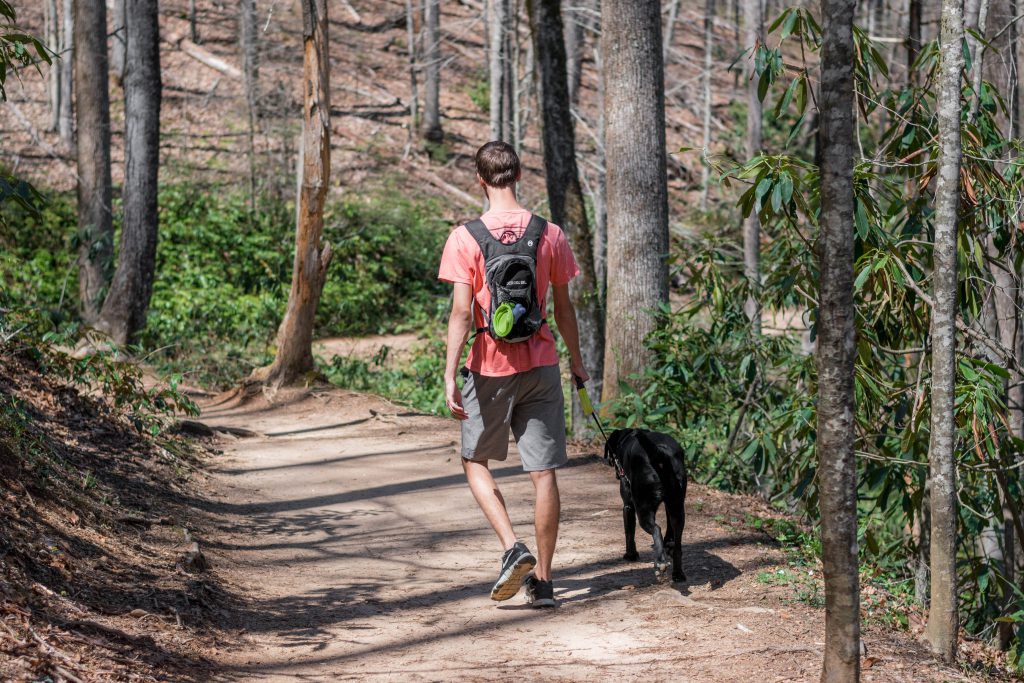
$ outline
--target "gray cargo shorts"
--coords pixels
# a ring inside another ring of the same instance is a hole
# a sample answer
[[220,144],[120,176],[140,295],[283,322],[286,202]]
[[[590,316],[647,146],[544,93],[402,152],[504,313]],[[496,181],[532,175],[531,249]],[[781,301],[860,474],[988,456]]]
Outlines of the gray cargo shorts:
[[464,407],[469,417],[461,422],[462,452],[463,459],[479,462],[490,460],[505,461],[508,453],[508,436],[510,427],[518,446],[524,471],[542,471],[559,467],[567,463],[565,432],[564,403],[559,366],[554,365],[535,368],[525,372],[499,377],[491,377],[463,370],[465,381],[461,391]]

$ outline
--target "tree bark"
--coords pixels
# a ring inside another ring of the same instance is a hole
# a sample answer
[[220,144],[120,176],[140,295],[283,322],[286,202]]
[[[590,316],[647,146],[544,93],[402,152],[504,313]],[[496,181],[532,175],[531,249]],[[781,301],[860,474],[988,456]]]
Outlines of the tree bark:
[[113,0],[113,33],[111,43],[111,52],[110,67],[116,82],[121,85],[124,76],[126,43],[125,28],[125,0]]
[[125,177],[123,189],[123,224],[119,246],[118,264],[97,325],[98,329],[107,333],[116,344],[123,345],[131,342],[144,325],[153,286],[158,228],[157,198],[158,190],[161,78],[159,52],[158,0],[126,0],[126,58],[124,82],[125,100]]
[[408,130],[410,141],[413,138],[419,124],[419,103],[416,47],[415,42],[415,16],[411,0],[406,0],[407,48],[411,92],[410,101],[410,120]]
[[[972,94],[970,106],[970,118],[972,122],[976,119],[980,103],[980,91],[983,75],[984,56],[986,49],[986,45],[971,35],[967,40],[972,47]],[[984,40],[985,39],[989,0],[979,0],[978,12],[972,27]]]
[[490,140],[504,140],[506,133],[503,116],[505,87],[504,82],[505,70],[504,66],[505,30],[505,10],[506,0],[488,0],[487,8],[489,83],[490,107]]
[[58,132],[61,140],[67,148],[71,148],[74,143],[73,110],[74,46],[74,12],[72,0],[63,0],[62,17],[61,16],[62,30],[60,73],[60,90]]
[[922,34],[921,30],[922,14],[922,0],[909,0],[908,13],[907,65],[908,77],[908,84],[916,81],[912,77],[914,73],[913,66],[920,52],[922,45]]
[[[598,169],[593,194],[593,209],[595,218],[594,241],[594,261],[600,301],[606,305],[607,271],[607,214],[606,191],[606,162],[604,149],[605,129],[605,94],[603,77],[599,77],[597,83],[597,148],[596,161]],[[594,47],[595,68],[599,75],[604,72],[601,46],[599,39]],[[601,0],[594,0],[594,7],[598,33],[600,28]]]
[[[712,97],[713,38],[714,34],[715,0],[706,0],[704,20],[704,61],[703,90],[702,153],[706,158],[710,153]],[[702,166],[700,205],[702,211],[707,211],[710,175],[710,164],[705,160]]]
[[[47,89],[50,108],[50,120],[47,130],[55,132],[59,129],[60,113],[60,86],[61,62],[56,61],[49,66]],[[58,10],[57,0],[47,0],[44,7],[45,35],[47,48],[56,53],[60,54],[60,20]]]
[[423,137],[430,142],[439,143],[443,140],[443,131],[440,118],[439,101],[441,70],[440,25],[440,0],[425,0],[424,9],[424,17],[425,37],[424,46],[425,74],[425,93],[423,131]]
[[243,83],[247,107],[248,121],[247,151],[249,170],[250,209],[255,213],[257,196],[255,139],[257,124],[259,117],[259,56],[257,40],[257,21],[255,0],[241,0],[239,19],[239,37],[242,67]]
[[[748,110],[747,117],[747,156],[750,160],[760,153],[762,142],[762,104],[758,96],[758,82],[754,67],[754,52],[759,44],[763,44],[763,13],[762,0],[743,0],[744,20],[747,47],[752,51],[748,60],[747,87]],[[759,299],[760,281],[760,223],[756,214],[752,211],[743,223],[744,274],[751,292],[745,304],[745,312],[751,323],[752,334],[759,336],[761,332],[761,308]]]
[[302,0],[304,55],[304,114],[301,187],[297,211],[296,244],[292,282],[287,308],[277,335],[277,354],[271,366],[254,371],[252,378],[274,387],[295,383],[310,376],[314,369],[312,341],[316,310],[321,295],[332,253],[330,244],[322,241],[323,225],[323,209],[330,178],[330,108],[327,0]]
[[513,30],[513,21],[517,18],[518,0],[505,0],[503,29],[502,33],[504,44],[502,66],[503,70],[502,81],[502,123],[504,139],[518,151],[521,142],[518,138],[518,130],[516,125],[517,117],[516,85],[518,78],[518,33]]
[[578,7],[565,6],[566,14],[564,18],[564,41],[566,49],[566,68],[568,80],[568,87],[570,103],[574,106],[578,103],[579,89],[581,84],[582,74],[583,53],[586,40],[585,32],[582,25],[585,20],[581,15]]
[[[559,0],[533,0],[528,2],[534,48],[539,68],[543,147],[547,189],[552,220],[565,231],[580,269],[580,275],[570,283],[570,294],[577,314],[581,351],[585,367],[593,378],[594,394],[600,397],[604,347],[603,312],[600,303],[593,259],[593,241],[582,193],[576,161],[575,138],[569,98],[565,50]],[[572,433],[579,438],[590,430],[574,391]]]
[[77,151],[78,231],[78,254],[80,310],[83,321],[91,325],[97,320],[110,279],[113,252],[112,197],[109,98],[105,0],[76,0],[74,23],[77,40],[76,58],[78,137]]
[[853,298],[854,260],[854,219],[853,162],[856,152],[853,87],[853,25],[856,0],[822,0],[823,34],[820,99],[821,210],[818,252],[820,267],[820,295],[816,357],[818,376],[817,450],[823,569],[826,599],[825,647],[821,680],[825,683],[845,683],[859,680],[860,668],[859,580],[857,542],[857,476],[854,449],[854,413],[855,310]]
[[670,63],[670,53],[673,42],[674,30],[678,15],[680,0],[671,0],[663,44],[663,60],[666,65]]
[[957,499],[955,461],[954,389],[956,369],[955,346],[955,322],[957,311],[957,234],[960,187],[961,139],[961,73],[964,65],[961,47],[964,35],[963,0],[943,0],[940,43],[941,61],[938,85],[937,116],[940,145],[935,201],[933,264],[934,303],[931,324],[932,352],[931,419],[929,454],[931,485],[931,595],[926,634],[932,651],[948,663],[954,663],[957,652],[958,614],[956,562]]
[[606,329],[605,370],[603,384],[603,400],[614,399],[619,393],[619,383],[646,369],[651,356],[644,344],[645,337],[657,327],[656,312],[668,299],[668,222],[664,96],[660,7],[659,0],[603,0],[601,17],[601,48],[603,60],[604,92],[614,94],[605,98],[605,154],[607,169],[607,319],[615,322]]

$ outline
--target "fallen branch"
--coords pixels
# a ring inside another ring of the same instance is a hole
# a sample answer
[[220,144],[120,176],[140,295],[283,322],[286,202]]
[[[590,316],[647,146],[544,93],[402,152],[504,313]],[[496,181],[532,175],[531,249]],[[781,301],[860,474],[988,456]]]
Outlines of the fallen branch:
[[479,206],[480,200],[460,189],[448,183],[433,173],[419,168],[415,164],[410,164],[406,166],[410,170],[411,174],[420,178],[455,197],[469,206]]
[[201,47],[181,34],[174,33],[167,36],[166,41],[186,54],[206,66],[234,79],[242,80],[242,73],[239,68]]

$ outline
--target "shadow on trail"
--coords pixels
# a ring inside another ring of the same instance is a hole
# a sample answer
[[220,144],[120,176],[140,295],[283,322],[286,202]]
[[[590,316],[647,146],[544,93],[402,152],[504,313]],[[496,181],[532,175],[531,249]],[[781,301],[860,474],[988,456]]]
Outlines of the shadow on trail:
[[212,472],[232,476],[236,476],[254,473],[274,471],[287,469],[308,468],[366,459],[367,458],[406,455],[410,453],[430,453],[451,448],[455,442],[448,442],[440,445],[385,451],[374,451],[362,453],[347,454],[336,457],[312,461],[304,461],[280,465],[239,469],[228,467],[222,467],[208,468]]
[[[191,506],[212,514],[227,514],[247,516],[263,515],[344,504],[353,502],[399,495],[425,490],[465,485],[465,476],[461,471],[453,474],[392,484],[388,484],[332,494],[292,500],[237,504],[214,501],[193,497],[188,500]],[[522,468],[518,464],[497,468],[492,468],[491,472],[495,480],[523,474]],[[590,458],[571,459],[562,469],[568,469],[588,465],[594,461]],[[386,456],[390,452],[381,452],[373,455]]]

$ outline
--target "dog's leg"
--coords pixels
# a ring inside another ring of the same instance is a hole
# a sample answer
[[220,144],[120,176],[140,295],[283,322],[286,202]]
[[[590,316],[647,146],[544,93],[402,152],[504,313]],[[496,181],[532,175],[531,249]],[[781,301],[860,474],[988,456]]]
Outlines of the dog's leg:
[[680,509],[677,514],[673,514],[669,511],[667,515],[668,522],[667,524],[670,541],[672,548],[672,559],[673,569],[672,580],[678,582],[686,581],[686,577],[682,567],[681,538],[683,529],[685,525],[685,509]]
[[635,542],[636,516],[635,510],[630,503],[624,503],[623,508],[623,519],[625,535],[625,553],[622,558],[629,561],[637,561],[639,557]]
[[661,529],[656,522],[655,511],[644,511],[638,516],[642,528],[653,537],[653,547],[655,559],[655,573],[658,578],[668,569],[668,561],[665,552],[665,544]]

